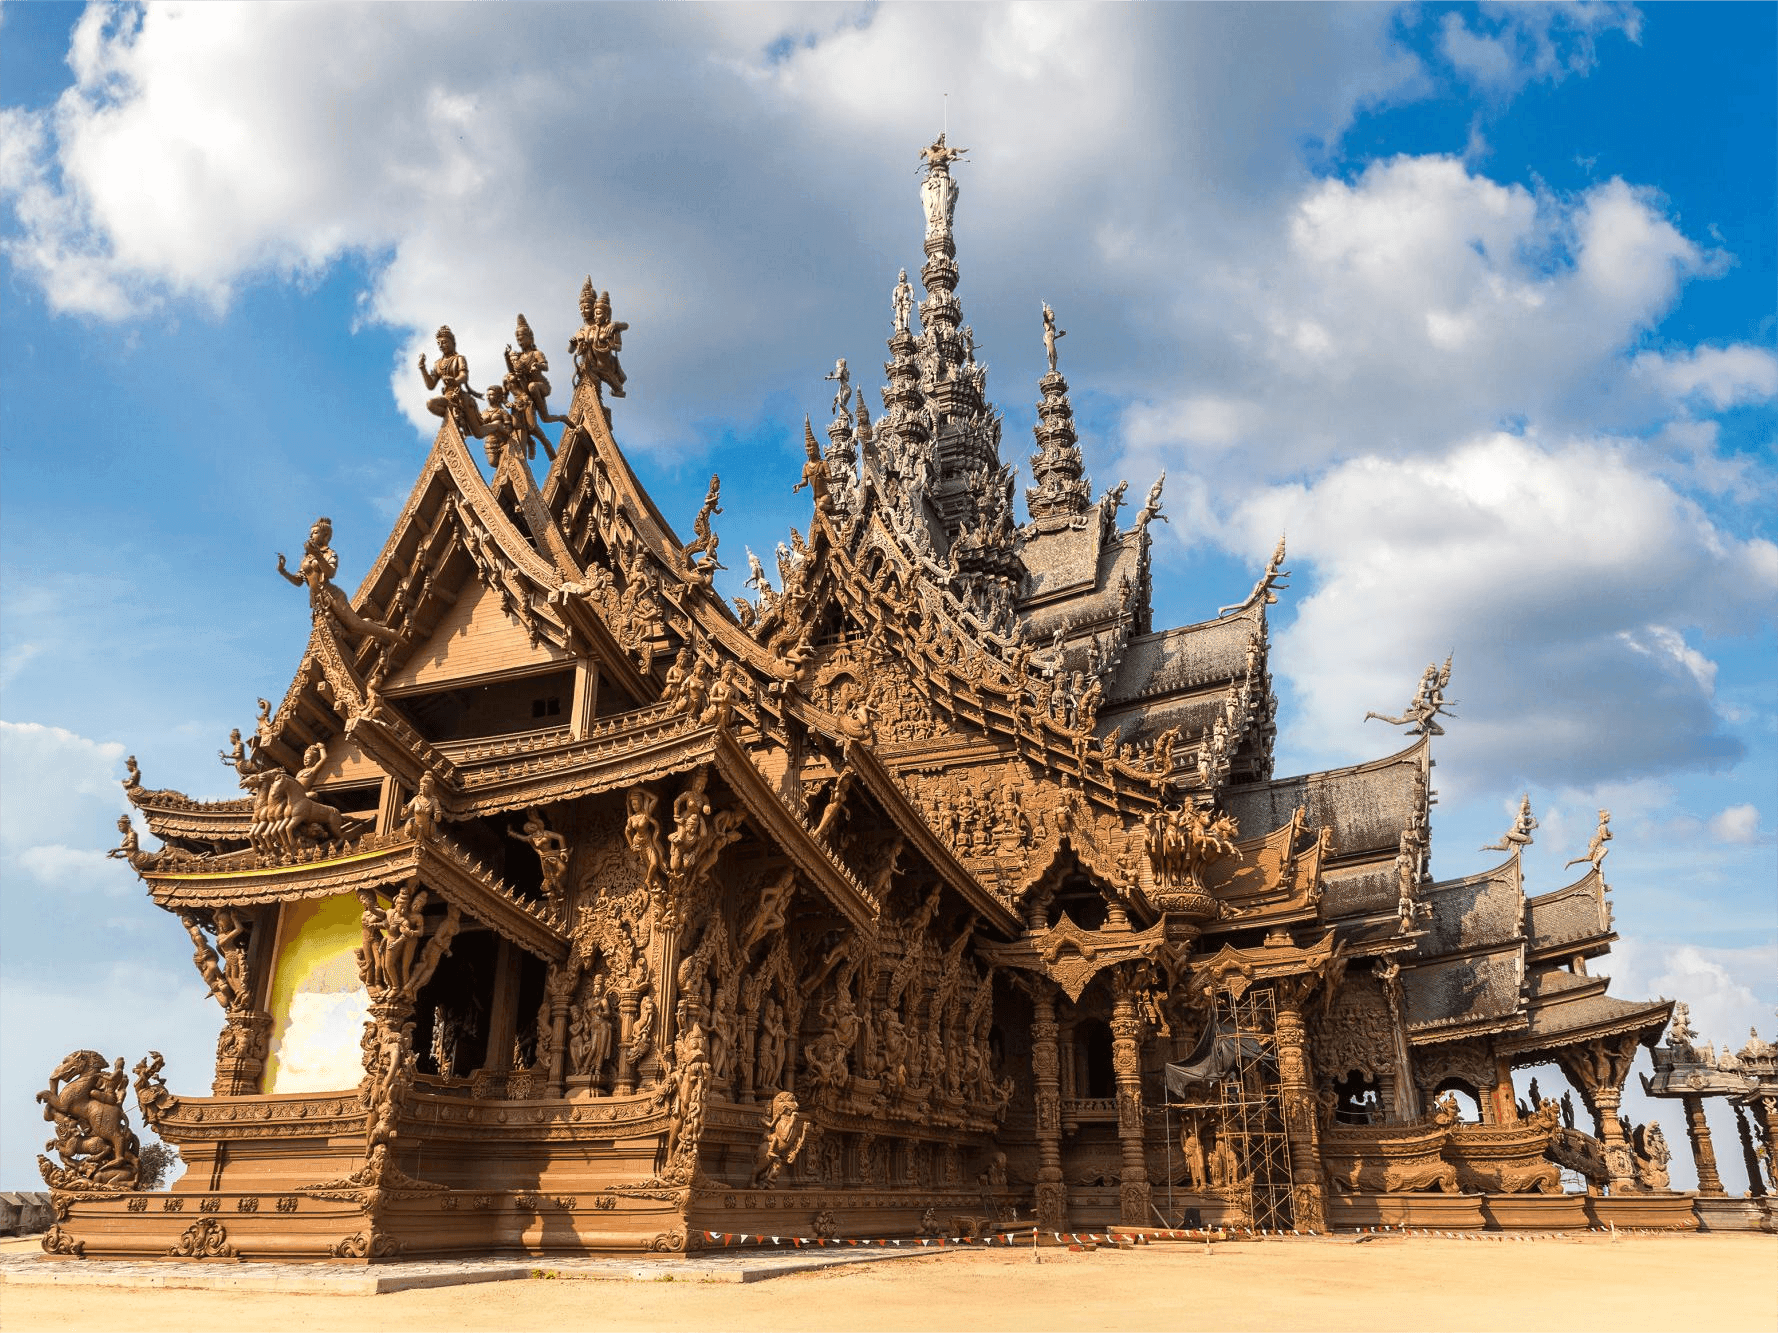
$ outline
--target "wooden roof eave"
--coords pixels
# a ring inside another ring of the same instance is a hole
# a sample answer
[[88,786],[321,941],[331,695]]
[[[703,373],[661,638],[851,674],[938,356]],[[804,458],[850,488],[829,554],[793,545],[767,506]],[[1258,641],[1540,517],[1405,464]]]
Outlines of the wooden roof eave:
[[[450,818],[460,820],[596,795],[687,771],[712,759],[716,728],[678,725],[661,728],[658,734],[628,746],[616,746],[578,766],[560,762],[510,776],[475,783],[478,769],[493,765],[463,765],[449,801]],[[514,756],[514,762],[525,763],[525,756]]]
[[416,870],[423,884],[506,939],[549,963],[561,962],[567,955],[570,943],[564,931],[518,899],[484,882],[477,868],[459,848],[442,838],[421,844]]
[[420,862],[418,848],[412,840],[402,839],[368,849],[354,849],[328,860],[211,870],[184,860],[168,868],[147,864],[139,872],[156,904],[168,910],[256,905],[334,896],[363,888],[376,889],[404,882],[415,874]]

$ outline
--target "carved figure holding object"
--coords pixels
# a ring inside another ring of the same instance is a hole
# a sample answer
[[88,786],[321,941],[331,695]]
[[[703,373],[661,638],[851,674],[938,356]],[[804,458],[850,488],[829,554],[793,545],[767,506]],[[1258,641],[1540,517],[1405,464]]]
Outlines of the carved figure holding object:
[[626,377],[616,354],[622,350],[622,333],[631,327],[627,322],[613,321],[610,292],[597,293],[588,276],[581,291],[579,301],[583,325],[570,340],[569,349],[576,363],[576,384],[590,379],[602,393],[602,387],[610,387],[613,397],[624,398]]
[[443,811],[438,795],[437,780],[433,773],[427,772],[421,776],[416,794],[405,806],[401,813],[403,834],[425,842],[434,839]]
[[460,432],[468,436],[478,436],[480,432],[480,416],[470,400],[481,396],[468,386],[469,369],[467,359],[458,352],[455,335],[448,325],[441,325],[435,335],[439,353],[439,359],[429,368],[424,352],[418,358],[418,368],[426,388],[430,390],[440,389],[440,396],[428,400],[428,411],[441,418],[448,417],[456,423]]
[[555,454],[553,446],[541,428],[541,423],[562,423],[568,418],[549,414],[547,400],[551,387],[547,378],[548,363],[546,355],[536,346],[534,334],[521,312],[516,319],[515,338],[519,345],[516,353],[510,344],[505,348],[504,357],[508,372],[506,382],[513,397],[516,411],[523,424],[525,434],[541,443],[548,457],[553,461]]

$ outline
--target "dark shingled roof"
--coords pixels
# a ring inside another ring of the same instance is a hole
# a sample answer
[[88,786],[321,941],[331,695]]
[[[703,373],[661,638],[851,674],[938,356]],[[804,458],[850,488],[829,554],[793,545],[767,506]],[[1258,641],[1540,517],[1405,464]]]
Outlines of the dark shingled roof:
[[1287,823],[1298,806],[1306,804],[1308,825],[1333,829],[1335,858],[1398,850],[1400,837],[1422,805],[1429,742],[1422,737],[1397,754],[1365,764],[1250,786],[1230,787],[1224,803],[1236,819],[1243,837],[1261,836]]
[[1424,965],[1402,972],[1409,1032],[1417,1036],[1436,1031],[1442,1038],[1455,1030],[1489,1031],[1522,1026],[1524,1020],[1517,1015],[1524,972],[1522,947],[1514,945],[1498,951]]

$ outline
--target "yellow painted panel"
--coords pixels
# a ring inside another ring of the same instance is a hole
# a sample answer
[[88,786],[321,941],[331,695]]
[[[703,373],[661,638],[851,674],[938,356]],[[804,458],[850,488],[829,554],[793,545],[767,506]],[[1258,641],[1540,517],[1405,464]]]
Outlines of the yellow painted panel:
[[361,1038],[370,1003],[353,952],[362,944],[362,906],[355,893],[282,904],[269,1006],[273,1024],[263,1084],[265,1093],[280,1093],[355,1090],[363,1076]]

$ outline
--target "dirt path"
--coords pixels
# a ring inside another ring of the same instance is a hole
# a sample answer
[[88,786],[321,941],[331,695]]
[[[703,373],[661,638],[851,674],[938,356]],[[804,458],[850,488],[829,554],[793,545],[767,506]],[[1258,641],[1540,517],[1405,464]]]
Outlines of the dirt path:
[[853,1330],[1194,1329],[1460,1330],[1726,1330],[1778,1328],[1778,1236],[1562,1238],[1529,1243],[1385,1238],[1357,1245],[1350,1238],[1219,1245],[1212,1252],[1157,1246],[1135,1251],[1044,1252],[1041,1265],[1024,1253],[962,1252],[791,1276],[753,1284],[532,1280],[362,1297],[241,1295],[194,1291],[0,1287],[0,1326],[7,1330],[299,1330],[582,1330]]

